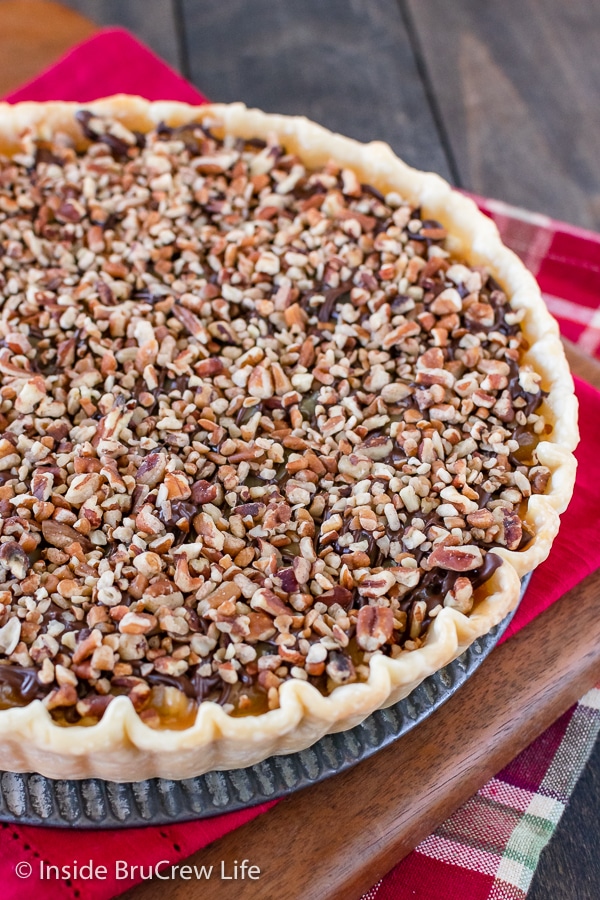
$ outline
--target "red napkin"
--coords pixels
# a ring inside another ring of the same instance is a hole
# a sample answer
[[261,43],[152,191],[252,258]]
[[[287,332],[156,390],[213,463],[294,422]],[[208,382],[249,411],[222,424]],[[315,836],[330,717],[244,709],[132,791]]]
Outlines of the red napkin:
[[[48,900],[81,896],[89,900],[107,900],[150,875],[150,870],[157,864],[173,864],[270,808],[274,804],[265,804],[254,809],[188,824],[119,831],[77,832],[77,837],[63,830],[21,826],[4,825],[4,839],[0,847],[0,878],[2,898],[20,900],[24,894],[42,890]],[[150,99],[175,99],[198,104],[206,101],[202,95],[128,33],[117,28],[101,32],[72,50],[54,66],[22,88],[7,96],[8,101],[56,99],[86,101],[115,93],[135,93]],[[600,497],[594,463],[600,436],[600,394],[584,382],[578,382],[577,389],[581,407],[582,441],[578,454],[580,462],[575,498],[563,520],[564,526],[552,552],[551,559],[537,571],[511,627],[511,634],[524,625],[600,564],[600,553],[595,524]],[[40,881],[40,863],[62,866],[84,865],[91,860],[96,868],[106,866],[106,877],[91,879],[79,877]],[[133,878],[120,878],[116,862],[142,867]],[[27,876],[27,867],[21,868],[21,879],[16,872],[19,862],[30,863],[31,875]],[[582,547],[587,548],[585,559],[579,554]]]
[[150,100],[176,100],[198,105],[206,102],[206,97],[145,46],[123,29],[104,29],[73,48],[56,63],[29,82],[3,98],[10,102],[59,100],[85,102],[118,93],[124,93],[142,96]]
[[581,440],[576,452],[578,467],[574,497],[567,510],[561,517],[561,530],[554,544],[549,559],[536,569],[526,593],[502,640],[507,640],[553,603],[600,566],[600,543],[598,539],[598,510],[600,503],[600,488],[595,467],[600,443],[600,392],[582,380],[575,378],[577,394],[580,406],[580,426]]

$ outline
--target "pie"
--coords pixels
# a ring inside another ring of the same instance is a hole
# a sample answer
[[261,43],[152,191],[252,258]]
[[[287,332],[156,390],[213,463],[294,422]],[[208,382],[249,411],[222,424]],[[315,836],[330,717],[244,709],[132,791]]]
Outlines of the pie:
[[270,115],[238,105],[193,107],[120,96],[86,105],[63,103],[3,105],[0,110],[0,722],[0,768],[70,778],[97,776],[123,782],[157,776],[184,778],[305,748],[325,734],[353,727],[376,709],[396,702],[504,618],[517,602],[521,578],[546,557],[573,489],[577,422],[573,385],[557,331],[533,278],[500,240],[494,225],[439,177],[409,169],[383,144],[362,145],[302,119]]

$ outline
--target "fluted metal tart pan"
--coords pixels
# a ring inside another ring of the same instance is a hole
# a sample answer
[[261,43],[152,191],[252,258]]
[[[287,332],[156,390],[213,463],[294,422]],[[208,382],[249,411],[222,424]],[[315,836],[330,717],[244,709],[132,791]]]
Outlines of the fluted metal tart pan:
[[[179,781],[158,778],[140,782],[119,784],[97,779],[75,780],[53,780],[37,774],[0,773],[0,821],[54,827],[100,829],[172,824],[206,818],[246,808],[288,795],[346,770],[397,740],[428,717],[457,691],[478,668],[495,647],[514,615],[514,610],[499,625],[473,643],[461,656],[423,681],[409,696],[387,709],[378,710],[353,729],[324,737],[310,748],[290,755],[274,756],[246,769],[210,772],[198,777]],[[529,580],[528,576],[523,580],[522,597]]]

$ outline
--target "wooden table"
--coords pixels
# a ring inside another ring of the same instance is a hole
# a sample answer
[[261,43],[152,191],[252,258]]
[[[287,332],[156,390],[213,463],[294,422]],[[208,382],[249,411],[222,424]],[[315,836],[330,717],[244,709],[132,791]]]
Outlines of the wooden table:
[[[0,93],[16,85],[93,31],[95,25],[119,24],[129,28],[215,100],[240,100],[274,111],[305,114],[327,126],[361,139],[384,139],[412,165],[438,171],[457,185],[591,228],[600,229],[600,56],[597,51],[600,7],[587,0],[451,0],[218,0],[67,0],[62,8],[47,0],[0,0]],[[545,850],[529,896],[533,900],[596,900],[600,896],[599,827],[600,744],[588,765],[553,839]],[[366,852],[345,864],[343,873],[319,873],[333,885],[327,896],[350,898],[393,864],[412,842],[436,824],[479,781],[462,772],[460,781],[428,779],[425,790],[441,792],[439,803],[429,803],[429,819],[420,819],[415,830],[392,802],[378,804],[376,821],[384,832],[365,844]],[[599,672],[596,640],[587,639],[586,662],[574,668],[564,656],[562,678],[534,674],[546,694],[545,715],[558,714]],[[248,830],[236,832],[205,852],[204,857],[245,856],[246,834],[258,831],[266,843],[277,839],[277,830],[290,814],[283,804]],[[351,773],[312,790],[315,803],[338,805],[345,796],[349,813]],[[514,753],[544,725],[544,716],[532,723],[519,714],[495,725],[510,729]],[[585,604],[594,627],[593,603],[600,589],[598,576],[568,599],[575,608]],[[540,618],[526,645],[554,634],[562,614],[557,610]],[[497,651],[496,668],[505,674],[504,689],[510,690],[510,660],[521,635]],[[236,897],[299,896],[288,883],[266,889],[264,880],[258,893],[243,893],[236,883]],[[415,733],[397,752],[418,753],[428,735]],[[186,897],[213,897],[212,888],[184,885]],[[488,775],[503,763],[501,754],[484,760],[477,756]],[[441,727],[452,712],[450,703],[426,727]],[[378,777],[384,778],[393,748],[378,757]],[[576,367],[585,367],[588,379],[598,378],[597,368],[578,357]],[[301,815],[307,804],[301,796],[286,802]],[[154,897],[152,885],[131,892],[131,897]],[[475,680],[460,697],[479,697]],[[183,896],[183,890],[173,885],[169,896]]]

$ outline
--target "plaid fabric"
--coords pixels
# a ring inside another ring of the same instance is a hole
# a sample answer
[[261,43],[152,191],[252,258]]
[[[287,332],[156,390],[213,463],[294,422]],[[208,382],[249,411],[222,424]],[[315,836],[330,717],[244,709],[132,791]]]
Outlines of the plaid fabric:
[[448,900],[457,896],[464,900],[523,900],[526,896],[542,850],[552,835],[600,731],[600,684],[587,694],[452,816],[383,879],[363,896],[363,900]]
[[494,220],[505,243],[517,253],[537,279],[549,309],[559,321],[562,334],[587,352],[600,357],[600,235],[494,200],[473,196],[480,208]]
[[[600,731],[600,685],[585,696],[401,862],[364,896],[363,900],[452,900],[521,900],[526,896],[541,852],[553,833]],[[600,236],[495,200],[474,197],[480,208],[496,222],[504,242],[519,255],[538,280],[548,306],[559,322],[562,334],[588,352],[600,357]]]

